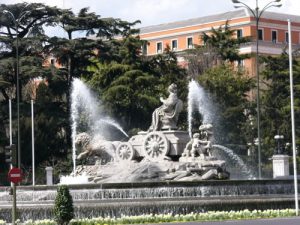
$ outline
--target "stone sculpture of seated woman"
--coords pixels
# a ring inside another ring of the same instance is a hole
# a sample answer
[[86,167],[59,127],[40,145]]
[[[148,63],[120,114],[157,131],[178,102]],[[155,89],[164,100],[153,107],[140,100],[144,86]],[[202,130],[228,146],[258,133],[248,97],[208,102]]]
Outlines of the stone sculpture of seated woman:
[[152,115],[152,122],[150,127],[148,131],[170,130],[176,130],[177,128],[177,123],[179,114],[182,110],[182,106],[183,104],[181,100],[177,98],[177,88],[176,84],[172,84],[168,87],[169,96],[165,99],[161,97],[160,100],[163,104],[154,111]]

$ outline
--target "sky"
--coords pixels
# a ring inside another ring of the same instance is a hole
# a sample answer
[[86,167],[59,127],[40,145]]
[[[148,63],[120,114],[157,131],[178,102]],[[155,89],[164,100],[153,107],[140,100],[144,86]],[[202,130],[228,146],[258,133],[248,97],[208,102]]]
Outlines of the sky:
[[[113,17],[132,22],[136,20],[141,20],[139,27],[141,27],[182,20],[204,16],[234,10],[234,5],[231,0],[0,0],[0,4],[13,4],[23,2],[25,1],[29,3],[34,2],[38,2],[57,7],[72,9],[73,12],[77,13],[82,8],[89,7],[91,12],[94,12],[102,17]],[[271,7],[269,11],[279,12],[291,14],[300,15],[300,0],[281,0],[282,6],[281,8]],[[255,0],[240,0],[251,7],[255,7]],[[261,8],[271,1],[269,0],[258,0],[259,7]]]

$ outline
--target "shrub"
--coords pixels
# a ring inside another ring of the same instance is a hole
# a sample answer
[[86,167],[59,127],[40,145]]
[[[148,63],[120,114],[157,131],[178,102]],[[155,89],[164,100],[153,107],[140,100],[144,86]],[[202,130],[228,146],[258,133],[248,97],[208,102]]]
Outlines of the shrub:
[[73,204],[72,196],[70,194],[69,189],[67,186],[63,185],[61,186],[59,186],[57,190],[57,195],[55,199],[55,203],[54,210],[55,219],[58,225],[65,225],[69,224],[70,220],[73,219],[74,215],[74,211]]

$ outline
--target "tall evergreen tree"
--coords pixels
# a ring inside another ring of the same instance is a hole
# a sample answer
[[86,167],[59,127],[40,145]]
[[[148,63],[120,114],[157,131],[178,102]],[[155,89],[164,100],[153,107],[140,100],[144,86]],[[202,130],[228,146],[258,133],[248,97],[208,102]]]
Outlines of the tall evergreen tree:
[[203,45],[208,45],[214,48],[218,54],[219,58],[223,61],[231,61],[229,62],[239,61],[249,57],[249,55],[244,54],[240,54],[239,51],[240,45],[246,43],[250,41],[250,37],[237,37],[236,32],[238,31],[234,29],[231,29],[227,21],[225,24],[216,29],[212,27],[210,32],[203,32],[201,39],[203,40]]
[[200,37],[201,45],[194,45],[194,48],[186,50],[185,57],[188,62],[188,74],[191,78],[195,79],[200,75],[204,73],[211,68],[227,62],[239,62],[244,59],[249,58],[249,54],[240,54],[239,51],[241,45],[246,43],[250,41],[250,37],[237,37],[237,30],[233,29],[229,26],[227,21],[225,24],[220,26],[216,29],[212,27],[210,32],[203,32]]
[[[265,69],[262,74],[264,76],[266,88],[263,92],[261,104],[262,116],[262,121],[261,126],[265,129],[262,129],[262,134],[264,147],[263,158],[267,158],[271,156],[275,148],[275,144],[274,135],[279,134],[284,135],[285,139],[284,140],[285,143],[291,143],[291,121],[290,94],[289,61],[287,53],[283,53],[281,56],[277,57],[268,56],[263,58],[265,65]],[[299,87],[300,79],[300,67],[299,58],[293,61],[294,95],[294,99],[296,138],[300,133],[300,121],[297,119],[300,115],[300,85]],[[297,147],[300,143],[300,139],[297,138]],[[290,149],[288,149],[286,153],[291,154]]]
[[[62,12],[57,8],[38,3],[26,4],[28,3],[19,3],[21,4],[4,5],[0,5],[0,42],[1,46],[0,57],[0,75],[5,82],[0,84],[1,100],[1,111],[0,115],[1,119],[6,126],[8,123],[8,99],[12,99],[13,103],[13,120],[16,121],[16,90],[17,76],[19,78],[20,108],[21,160],[22,166],[27,166],[31,164],[31,143],[31,136],[28,135],[31,129],[30,100],[35,98],[36,87],[41,77],[48,77],[52,72],[50,68],[44,67],[44,63],[47,56],[44,47],[48,38],[44,31],[44,26],[55,26],[57,21],[58,15]],[[42,143],[37,139],[36,147],[40,150],[41,156],[47,156],[45,147],[53,147],[48,144],[49,139],[45,139]],[[19,74],[17,75],[17,50],[18,56]],[[43,157],[39,157],[37,163],[46,159]],[[16,130],[16,122],[13,122],[13,130]],[[42,127],[36,126],[38,131],[45,132],[45,130],[39,130]],[[35,113],[41,113],[37,107]],[[7,138],[0,144],[7,143]],[[44,103],[50,105],[50,101]],[[55,131],[51,130],[48,135]],[[0,135],[5,137],[5,133]],[[14,140],[16,135],[13,133]],[[14,144],[17,141],[13,140]]]
[[160,104],[159,99],[159,95],[166,92],[167,86],[173,83],[177,83],[181,97],[186,98],[187,82],[184,69],[180,68],[177,63],[177,59],[174,53],[166,49],[165,53],[160,55],[149,58],[144,57],[140,53],[141,46],[146,43],[138,38],[131,35],[116,42],[112,42],[114,53],[114,61],[107,63],[105,60],[98,64],[98,68],[94,68],[95,72],[90,82],[93,88],[95,88],[114,116],[122,119],[122,123],[128,130],[133,129],[146,129],[150,126],[151,120],[151,115],[154,109]]
[[[83,77],[90,78],[91,74],[87,68],[93,66],[96,61],[92,59],[98,58],[100,54],[105,55],[110,48],[108,39],[109,40],[113,39],[116,35],[127,35],[135,31],[130,27],[136,24],[138,21],[131,23],[117,19],[111,18],[102,18],[94,13],[89,11],[88,8],[82,8],[77,15],[69,10],[64,10],[63,13],[59,19],[59,23],[61,27],[67,34],[67,38],[57,37],[50,38],[47,48],[49,53],[53,54],[59,63],[63,66],[61,69],[61,74],[64,75],[67,86],[65,90],[66,91],[67,109],[67,113],[69,116],[70,108],[70,100],[71,82],[74,77]],[[67,132],[70,138],[70,126]],[[71,140],[69,138],[69,145]]]
[[[0,5],[0,31],[1,29],[0,43],[2,47],[0,54],[0,65],[1,77],[15,87],[16,86],[17,72],[16,52],[18,49],[19,63],[19,76],[21,100],[22,100],[22,88],[27,84],[30,79],[40,76],[47,71],[42,66],[46,56],[43,53],[43,43],[45,43],[47,37],[45,36],[43,28],[44,25],[50,26],[55,25],[57,17],[60,11],[55,7],[51,7],[38,3],[27,4],[26,2],[13,5]],[[7,92],[10,91],[0,84],[1,91],[6,100],[9,96]]]

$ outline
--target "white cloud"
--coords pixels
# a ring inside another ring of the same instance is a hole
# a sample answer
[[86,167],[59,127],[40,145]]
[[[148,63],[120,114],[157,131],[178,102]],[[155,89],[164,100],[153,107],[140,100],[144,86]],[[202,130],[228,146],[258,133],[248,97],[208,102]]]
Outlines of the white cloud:
[[[229,0],[152,0],[50,0],[27,0],[27,2],[39,2],[53,6],[72,8],[73,12],[78,12],[79,9],[86,7],[90,7],[90,11],[95,12],[103,17],[109,17],[120,18],[131,22],[137,20],[142,20],[142,26],[145,26],[169,22],[204,16],[228,11],[234,10],[233,3]],[[267,10],[291,14],[299,14],[300,10],[300,0],[282,0],[282,8],[277,8],[273,7]],[[25,0],[0,0],[3,4],[13,4],[18,2],[22,2]],[[240,0],[254,8],[256,0]],[[261,8],[272,0],[259,0],[259,7]]]

